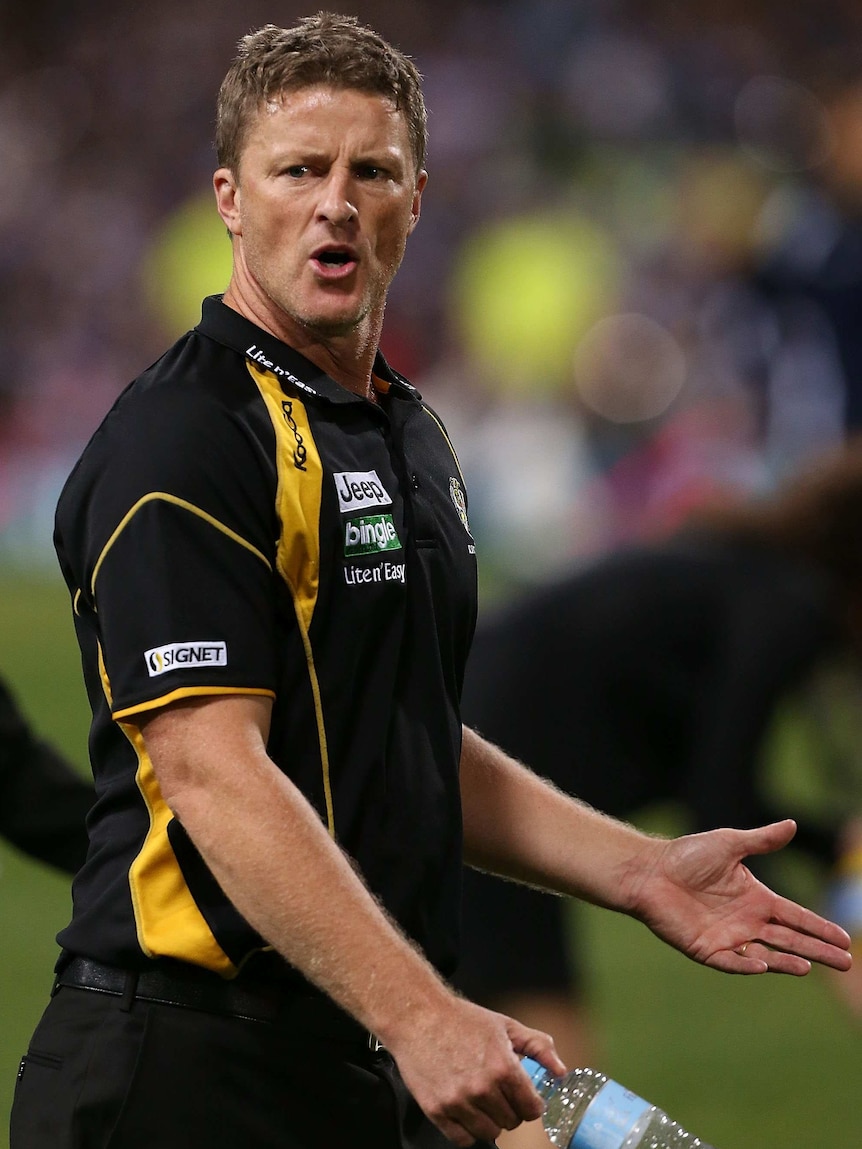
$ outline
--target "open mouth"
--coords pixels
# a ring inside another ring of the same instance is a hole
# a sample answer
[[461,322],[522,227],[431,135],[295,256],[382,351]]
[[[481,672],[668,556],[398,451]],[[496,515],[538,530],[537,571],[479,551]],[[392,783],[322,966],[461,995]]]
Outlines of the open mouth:
[[312,254],[312,261],[316,266],[318,275],[330,279],[340,278],[349,275],[358,263],[356,253],[348,247],[342,247],[332,246],[319,249]]

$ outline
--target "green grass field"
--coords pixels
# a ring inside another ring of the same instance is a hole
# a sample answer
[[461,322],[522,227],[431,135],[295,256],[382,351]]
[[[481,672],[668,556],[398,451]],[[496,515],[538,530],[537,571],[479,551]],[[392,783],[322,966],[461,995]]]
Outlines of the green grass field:
[[[579,906],[586,929],[594,1016],[604,1048],[599,1068],[666,1109],[685,1126],[722,1149],[857,1149],[862,1143],[862,1109],[857,1102],[862,1056],[862,1034],[849,1020],[819,971],[804,980],[731,978],[697,967],[652,938],[640,925],[615,915]],[[0,578],[0,671],[8,677],[36,727],[83,767],[87,724],[86,708],[66,596],[56,579]],[[0,845],[0,1104],[4,1113],[2,1146],[18,1061],[46,999],[56,952],[54,936],[69,914],[68,882],[59,876]]]

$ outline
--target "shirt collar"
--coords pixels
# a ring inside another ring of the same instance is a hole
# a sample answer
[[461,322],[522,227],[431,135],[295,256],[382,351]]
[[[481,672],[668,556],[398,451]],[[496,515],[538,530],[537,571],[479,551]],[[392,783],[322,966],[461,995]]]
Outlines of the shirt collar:
[[[240,353],[258,366],[272,372],[276,377],[286,379],[304,393],[335,403],[363,402],[362,397],[344,388],[298,352],[223,303],[220,294],[204,298],[201,319],[195,330],[219,343]],[[382,354],[378,350],[373,369],[376,389],[420,401],[421,395],[407,380],[391,369]]]

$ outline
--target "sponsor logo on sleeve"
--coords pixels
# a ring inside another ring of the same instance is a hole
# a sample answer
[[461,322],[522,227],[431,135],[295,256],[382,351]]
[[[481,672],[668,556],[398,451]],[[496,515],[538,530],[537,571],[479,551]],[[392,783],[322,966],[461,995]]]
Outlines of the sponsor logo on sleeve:
[[149,676],[155,677],[170,671],[191,667],[216,666],[227,666],[227,651],[225,642],[200,642],[173,643],[151,649],[145,652],[144,656]]
[[401,549],[401,543],[391,514],[378,514],[349,519],[345,521],[344,550],[345,557],[351,557]]
[[375,470],[361,472],[340,472],[333,474],[341,512],[351,512],[374,506],[390,506],[393,500],[382,484]]

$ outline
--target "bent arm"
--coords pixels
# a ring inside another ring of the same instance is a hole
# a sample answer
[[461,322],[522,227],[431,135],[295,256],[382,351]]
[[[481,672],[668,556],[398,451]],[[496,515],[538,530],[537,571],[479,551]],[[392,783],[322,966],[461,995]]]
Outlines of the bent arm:
[[420,1105],[452,1141],[467,1146],[477,1139],[493,1140],[499,1131],[540,1115],[541,1105],[516,1055],[528,1053],[558,1073],[564,1069],[549,1037],[458,997],[374,899],[349,860],[328,833],[314,808],[265,753],[272,703],[265,697],[230,696],[176,703],[144,721],[143,738],[166,803],[178,817],[230,901],[277,951],[385,1043]]
[[435,971],[388,918],[327,831],[314,808],[265,753],[272,702],[266,697],[235,696],[185,702],[165,708],[143,724],[143,737],[166,803],[184,826],[230,901],[276,950],[380,1038],[391,1029],[392,985],[396,979],[401,988],[399,1009],[442,991]]

